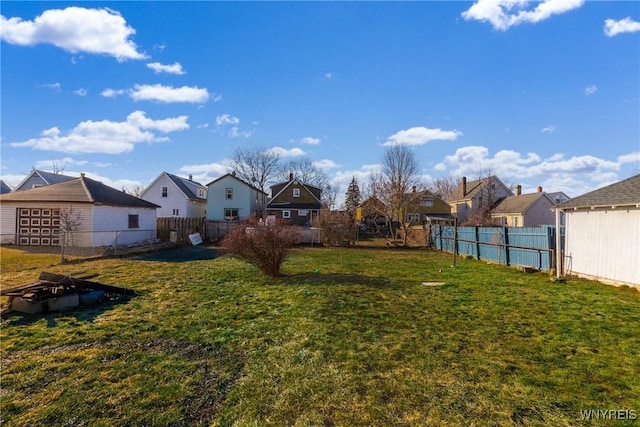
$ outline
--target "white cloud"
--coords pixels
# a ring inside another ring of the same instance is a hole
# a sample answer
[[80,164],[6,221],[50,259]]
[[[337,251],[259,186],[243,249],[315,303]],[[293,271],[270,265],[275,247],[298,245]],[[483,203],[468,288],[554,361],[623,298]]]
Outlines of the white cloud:
[[181,75],[185,74],[180,63],[176,62],[174,64],[168,65],[162,64],[158,62],[151,63],[146,63],[147,67],[151,69],[156,73],[163,73]]
[[253,134],[253,131],[240,130],[238,127],[234,126],[229,130],[228,135],[230,137],[235,138],[239,137],[248,138]]
[[229,172],[233,169],[229,159],[225,159],[218,163],[186,165],[181,167],[179,171],[193,175],[194,180],[205,185],[215,179]]
[[221,94],[213,93],[212,95],[211,93],[212,99],[214,102],[218,102],[222,100],[222,96]]
[[397,144],[418,145],[422,145],[434,140],[455,140],[463,134],[457,130],[449,131],[445,131],[438,128],[434,129],[430,129],[425,127],[414,127],[409,129],[400,131],[388,137],[386,142],[382,146],[389,146]]
[[327,159],[323,159],[323,160],[312,162],[312,165],[318,168],[325,169],[332,169],[340,167],[341,166],[332,160]]
[[295,157],[305,155],[306,153],[302,150],[298,148],[293,148],[288,150],[282,147],[277,146],[269,149],[267,151],[278,154],[282,157]]
[[512,26],[524,23],[536,23],[547,19],[554,15],[561,14],[580,7],[584,4],[584,0],[544,0],[540,2],[534,2],[535,8],[527,8],[532,3],[528,0],[478,0],[466,11],[461,14],[465,20],[476,20],[484,22],[488,22],[497,30],[505,31]]
[[224,114],[216,117],[216,124],[217,126],[230,125],[235,125],[239,124],[240,121],[238,117],[232,116],[229,114]]
[[56,92],[60,92],[61,90],[61,84],[57,82],[55,83],[53,83],[43,84],[39,86],[41,87],[54,90]]
[[604,34],[611,37],[624,33],[629,33],[636,32],[640,31],[640,22],[634,21],[629,16],[621,20],[606,19],[604,27]]
[[70,7],[63,9],[52,9],[44,12],[32,21],[25,21],[18,17],[6,18],[0,15],[0,39],[12,44],[26,46],[31,46],[42,43],[56,46],[72,53],[84,52],[94,54],[103,54],[111,56],[120,61],[131,59],[143,59],[147,57],[138,51],[135,43],[128,38],[136,33],[134,29],[127,25],[125,19],[117,12],[110,9],[88,9],[80,7]]
[[81,89],[74,90],[73,92],[75,95],[83,97],[87,95],[88,93],[87,89],[83,88],[79,88]]
[[590,85],[584,89],[584,94],[588,96],[593,94],[597,92],[598,88],[598,87],[594,85]]
[[311,137],[302,137],[298,142],[303,145],[319,145],[321,141],[320,139]]
[[109,88],[102,90],[101,95],[104,97],[110,98],[114,98],[120,95],[122,95],[126,93],[126,91],[124,90],[117,90]]
[[640,152],[634,152],[625,155],[619,156],[616,161],[622,164],[629,163],[640,163]]
[[546,127],[541,130],[542,133],[551,133],[555,132],[556,128],[556,126],[552,125]]
[[133,151],[135,143],[149,143],[167,141],[167,137],[157,135],[154,131],[168,133],[188,129],[187,116],[182,116],[158,120],[148,119],[143,111],[133,111],[124,122],[115,122],[107,120],[97,121],[88,120],[80,123],[65,135],[56,127],[43,131],[40,137],[30,139],[23,142],[16,142],[9,144],[14,147],[27,147],[39,150],[47,150],[68,153],[95,153],[116,154]]
[[334,73],[330,72],[328,72],[324,74],[325,78],[328,79],[332,79],[334,77]]
[[490,171],[499,177],[506,183],[522,183],[526,180],[533,182],[533,188],[541,184],[547,191],[563,191],[570,195],[578,195],[593,189],[595,184],[599,185],[603,182],[614,182],[623,163],[633,162],[640,160],[640,153],[632,153],[618,157],[615,161],[608,160],[589,155],[580,155],[567,158],[561,153],[557,153],[544,159],[534,153],[525,154],[510,150],[504,150],[497,152],[492,158],[487,147],[481,146],[468,146],[457,149],[453,155],[446,156],[443,162],[437,165],[436,170],[443,172],[448,171],[451,176],[466,176],[474,179],[486,172]]
[[185,86],[178,88],[157,84],[155,85],[135,85],[133,90],[129,90],[129,95],[136,101],[140,101],[144,100],[155,101],[165,103],[203,103],[207,102],[209,95],[206,88],[202,88]]

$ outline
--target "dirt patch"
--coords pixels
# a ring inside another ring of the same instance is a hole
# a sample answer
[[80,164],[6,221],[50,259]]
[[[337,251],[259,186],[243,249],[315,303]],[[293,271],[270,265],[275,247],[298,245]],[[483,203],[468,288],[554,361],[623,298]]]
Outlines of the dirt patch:
[[142,255],[135,258],[142,261],[157,262],[186,262],[202,260],[211,260],[217,258],[219,254],[216,248],[204,246],[186,246],[167,250],[159,251]]

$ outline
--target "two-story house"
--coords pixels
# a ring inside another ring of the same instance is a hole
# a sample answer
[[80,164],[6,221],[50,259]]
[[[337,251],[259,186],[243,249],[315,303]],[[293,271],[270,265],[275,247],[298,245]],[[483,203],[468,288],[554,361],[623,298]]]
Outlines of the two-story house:
[[207,204],[207,187],[193,180],[191,174],[188,178],[183,178],[163,171],[154,181],[145,188],[140,196],[140,198],[160,206],[157,211],[157,217],[196,218],[203,218],[206,216]]
[[471,213],[480,213],[483,215],[487,215],[497,202],[506,197],[514,195],[513,193],[500,179],[495,176],[490,176],[472,181],[467,181],[466,177],[462,177],[460,184],[452,194],[446,200],[451,207],[451,214],[458,219],[458,224],[464,223]]
[[404,220],[410,224],[410,226],[430,224],[453,224],[454,218],[451,214],[451,207],[439,197],[428,190],[418,191],[414,187],[412,195],[404,216]]
[[491,217],[499,224],[510,227],[534,227],[542,225],[549,225],[555,223],[555,213],[551,210],[555,204],[553,199],[546,193],[542,191],[542,187],[538,187],[536,193],[521,194],[521,187],[519,184],[516,188],[516,194],[503,199],[491,210]]
[[233,173],[228,173],[214,180],[207,184],[208,191],[207,204],[207,219],[217,221],[235,221],[247,219],[253,216],[260,217],[264,215],[267,204],[268,194],[239,178]]
[[272,196],[267,206],[267,214],[276,218],[287,220],[296,225],[305,226],[310,226],[317,222],[320,212],[322,206],[321,202],[322,190],[315,186],[303,183],[290,174],[288,181],[276,184],[270,187]]

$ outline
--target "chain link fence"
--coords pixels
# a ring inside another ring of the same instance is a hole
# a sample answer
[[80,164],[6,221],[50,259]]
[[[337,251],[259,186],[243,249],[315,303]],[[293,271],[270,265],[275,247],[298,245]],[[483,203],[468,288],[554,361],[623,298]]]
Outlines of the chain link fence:
[[170,242],[158,239],[156,230],[125,230],[86,232],[77,231],[73,232],[56,232],[49,235],[17,233],[11,234],[0,234],[0,245],[2,249],[0,260],[0,271],[5,272],[21,271],[23,269],[35,268],[41,263],[43,267],[55,264],[75,261],[94,257],[111,256],[119,256],[158,249],[164,246],[170,246]]

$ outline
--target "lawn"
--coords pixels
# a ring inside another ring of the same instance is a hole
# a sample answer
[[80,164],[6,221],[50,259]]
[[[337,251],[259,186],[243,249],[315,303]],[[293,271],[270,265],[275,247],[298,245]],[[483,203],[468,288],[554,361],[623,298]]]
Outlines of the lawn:
[[[298,248],[284,266],[285,278],[272,279],[262,275],[253,267],[234,257],[190,260],[178,252],[146,257],[92,260],[71,265],[49,265],[45,270],[67,274],[75,272],[99,273],[99,282],[136,289],[138,295],[128,300],[95,308],[43,315],[11,316],[2,320],[1,342],[0,413],[6,426],[233,425],[243,426],[284,425],[371,426],[462,425],[608,425],[612,422],[584,420],[581,411],[625,410],[617,416],[640,416],[640,292],[582,280],[553,283],[545,273],[525,274],[506,267],[459,258],[454,270],[451,255],[423,250]],[[31,260],[27,271],[2,271],[3,287],[35,279],[40,272]],[[9,265],[13,256],[25,256],[2,247],[2,265]],[[422,282],[444,282],[443,286],[425,286]]]

